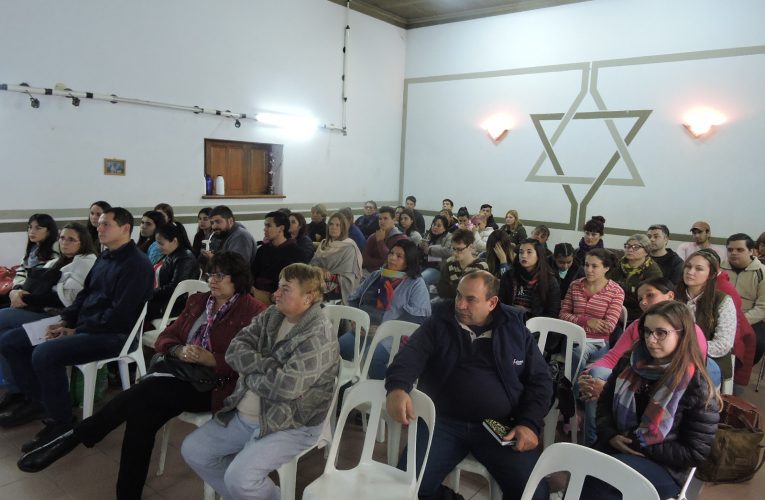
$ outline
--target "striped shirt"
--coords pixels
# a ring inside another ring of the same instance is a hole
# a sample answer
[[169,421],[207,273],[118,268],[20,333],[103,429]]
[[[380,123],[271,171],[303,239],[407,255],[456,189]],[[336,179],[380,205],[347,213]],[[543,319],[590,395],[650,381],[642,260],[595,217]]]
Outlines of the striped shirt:
[[[593,295],[586,287],[586,278],[581,278],[572,282],[565,297],[562,302],[559,318],[576,324],[584,328],[588,338],[603,339],[609,339],[610,332],[614,330],[621,315],[624,298],[624,290],[615,282],[609,279],[606,286]],[[603,319],[609,322],[610,328],[608,333],[597,333],[588,327],[586,322],[591,319]]]

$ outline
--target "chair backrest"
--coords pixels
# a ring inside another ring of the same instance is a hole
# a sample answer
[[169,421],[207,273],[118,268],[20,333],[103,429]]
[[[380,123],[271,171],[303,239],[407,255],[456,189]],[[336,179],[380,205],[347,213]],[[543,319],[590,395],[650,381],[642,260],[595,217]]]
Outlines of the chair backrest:
[[562,442],[553,444],[544,450],[529,478],[523,493],[521,500],[531,500],[538,485],[549,474],[561,471],[571,472],[564,499],[571,500],[582,498],[582,487],[586,476],[591,476],[601,480],[620,490],[623,500],[659,500],[659,496],[653,485],[642,475],[624,463],[608,455],[586,447],[575,444]]
[[[334,332],[337,332],[343,320],[348,320],[354,322],[355,326],[354,333],[354,358],[352,362],[343,362],[342,369],[351,371],[351,377],[358,379],[361,372],[361,362],[365,336],[362,336],[362,329],[367,336],[370,326],[370,319],[368,314],[363,310],[353,307],[341,305],[326,305],[323,309],[325,316],[331,321]],[[341,380],[345,380],[346,376],[341,376]]]
[[179,297],[185,294],[189,294],[202,292],[203,293],[210,290],[208,283],[204,281],[189,279],[180,282],[176,287],[168,302],[158,330],[161,332],[167,327],[170,320],[172,310],[175,303]]
[[626,331],[628,320],[628,311],[626,307],[622,305],[622,312],[621,310],[620,320],[622,323],[622,332]]
[[[337,471],[335,465],[343,431],[349,413],[354,409],[362,405],[371,407],[359,465],[372,462],[378,427],[380,423],[382,413],[385,409],[386,393],[383,380],[362,380],[346,391],[337,427],[338,431],[334,435],[325,467],[324,473],[329,475]],[[415,498],[420,485],[430,449],[435,421],[435,406],[428,396],[415,388],[409,394],[412,400],[413,410],[416,416],[424,421],[428,429],[428,440],[420,473],[416,472],[416,440],[418,420],[410,423],[407,438],[407,464],[405,472],[410,489],[408,498]],[[393,467],[381,462],[375,462],[381,467]],[[402,425],[397,423],[390,425]]]
[[378,345],[386,339],[391,338],[392,342],[387,365],[389,365],[391,361],[398,351],[402,337],[411,335],[419,328],[419,324],[398,320],[390,320],[384,322],[379,326],[372,339],[371,344],[364,362],[363,368],[361,371],[361,380],[367,379],[374,352]]
[[137,349],[143,349],[140,337],[143,331],[143,325],[147,310],[147,304],[145,303],[140,314],[120,352],[119,357],[126,356],[130,351],[137,334],[139,337],[137,344]]
[[573,382],[573,375],[578,373],[584,357],[580,355],[579,366],[572,366],[572,354],[574,345],[578,344],[583,350],[586,342],[586,333],[582,327],[570,322],[558,319],[543,317],[536,317],[528,320],[526,323],[527,328],[532,332],[539,332],[538,348],[543,353],[547,338],[549,332],[555,332],[566,336],[565,364],[565,375],[568,380]]

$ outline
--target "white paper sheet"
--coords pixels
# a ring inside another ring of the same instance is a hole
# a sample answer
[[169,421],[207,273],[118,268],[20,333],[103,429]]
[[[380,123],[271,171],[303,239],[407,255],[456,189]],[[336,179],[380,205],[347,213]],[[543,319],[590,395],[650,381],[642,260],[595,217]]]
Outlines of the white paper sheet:
[[46,341],[45,334],[48,326],[57,323],[61,321],[61,317],[57,315],[55,316],[24,324],[23,327],[27,334],[32,345],[35,346],[40,344]]

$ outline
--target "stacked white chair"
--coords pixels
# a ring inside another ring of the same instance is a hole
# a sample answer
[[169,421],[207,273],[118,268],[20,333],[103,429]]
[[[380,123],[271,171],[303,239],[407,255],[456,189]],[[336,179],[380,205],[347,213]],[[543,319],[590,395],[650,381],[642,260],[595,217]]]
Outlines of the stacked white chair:
[[175,289],[169,300],[162,318],[153,320],[151,324],[154,328],[143,333],[142,341],[143,345],[153,349],[159,335],[168,325],[172,321],[177,318],[171,317],[172,309],[179,297],[185,294],[204,293],[209,291],[209,286],[207,282],[203,281],[190,279],[180,282]]

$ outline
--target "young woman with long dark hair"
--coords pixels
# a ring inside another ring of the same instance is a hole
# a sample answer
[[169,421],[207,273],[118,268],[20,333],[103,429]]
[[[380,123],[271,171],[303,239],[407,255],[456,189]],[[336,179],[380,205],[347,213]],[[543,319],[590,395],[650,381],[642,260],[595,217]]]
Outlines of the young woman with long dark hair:
[[521,241],[518,251],[513,264],[513,269],[503,274],[500,280],[499,298],[503,303],[524,309],[528,312],[528,317],[542,316],[546,317],[557,318],[560,312],[560,293],[557,281],[551,271],[545,257],[544,246],[535,239],[528,238]]

